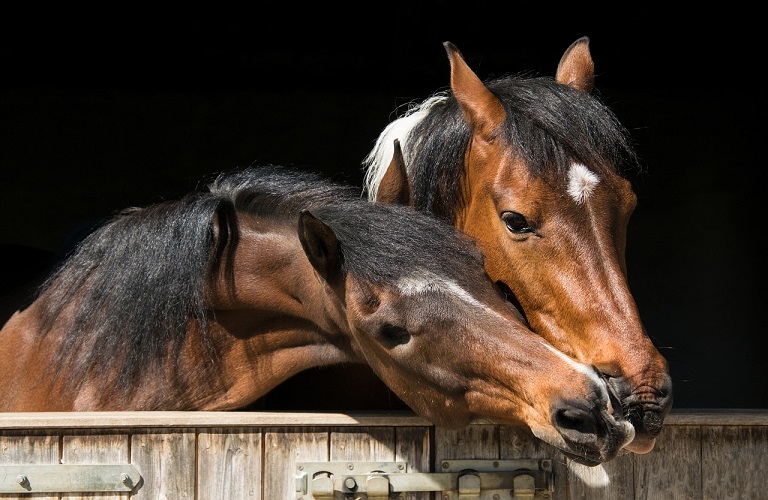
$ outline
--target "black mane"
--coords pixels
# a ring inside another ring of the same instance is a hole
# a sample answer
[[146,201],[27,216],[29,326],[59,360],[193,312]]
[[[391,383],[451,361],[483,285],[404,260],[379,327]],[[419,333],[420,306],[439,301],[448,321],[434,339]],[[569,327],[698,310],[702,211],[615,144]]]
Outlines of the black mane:
[[216,355],[206,323],[211,313],[205,301],[208,276],[222,265],[231,276],[230,256],[239,242],[239,213],[275,218],[295,227],[300,210],[307,209],[334,229],[342,246],[345,270],[367,280],[391,284],[406,273],[423,272],[459,279],[467,265],[481,266],[480,254],[474,246],[457,236],[453,228],[405,207],[379,205],[366,201],[351,187],[332,183],[315,174],[278,167],[258,167],[222,173],[205,188],[182,199],[123,211],[87,237],[40,289],[39,304],[43,312],[41,332],[47,333],[64,314],[75,318],[66,331],[64,341],[54,361],[56,370],[75,360],[62,375],[74,382],[83,374],[97,368],[105,358],[119,364],[118,382],[128,388],[150,363],[171,353],[176,356],[191,323],[198,323],[211,363],[216,363]]
[[[636,166],[637,160],[628,134],[613,112],[594,96],[557,83],[554,79],[547,77],[525,77],[507,76],[485,82],[487,87],[498,97],[504,107],[507,116],[504,129],[504,139],[514,154],[523,158],[535,176],[561,176],[566,173],[570,163],[575,160],[595,169],[618,168],[621,173],[629,166]],[[457,101],[452,95],[446,95],[445,99],[431,106],[425,117],[408,134],[407,138],[402,142],[411,177],[411,188],[416,208],[429,211],[452,224],[458,209],[460,182],[464,156],[471,133],[462,117]]]

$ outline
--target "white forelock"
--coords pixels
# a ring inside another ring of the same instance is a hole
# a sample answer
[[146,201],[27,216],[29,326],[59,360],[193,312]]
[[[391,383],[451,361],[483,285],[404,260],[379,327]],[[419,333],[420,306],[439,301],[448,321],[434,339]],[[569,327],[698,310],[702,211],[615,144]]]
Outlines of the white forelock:
[[[446,99],[446,93],[436,94],[417,105],[410,108],[405,115],[388,124],[378,138],[372,150],[363,161],[365,172],[364,186],[370,201],[375,200],[379,185],[392,159],[394,152],[394,140],[398,139],[402,146],[407,139],[409,133],[427,114],[429,110],[433,105]],[[405,148],[403,148],[406,164],[408,166],[408,158]]]

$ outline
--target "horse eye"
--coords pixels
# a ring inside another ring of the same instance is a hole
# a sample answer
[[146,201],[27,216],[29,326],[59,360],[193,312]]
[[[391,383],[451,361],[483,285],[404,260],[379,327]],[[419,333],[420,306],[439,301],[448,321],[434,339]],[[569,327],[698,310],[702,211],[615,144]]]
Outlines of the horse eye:
[[379,332],[379,339],[384,346],[388,348],[392,348],[409,342],[411,338],[409,331],[405,328],[389,324],[382,326]]
[[502,214],[502,218],[510,232],[517,234],[532,233],[535,231],[522,214],[515,212],[506,212]]

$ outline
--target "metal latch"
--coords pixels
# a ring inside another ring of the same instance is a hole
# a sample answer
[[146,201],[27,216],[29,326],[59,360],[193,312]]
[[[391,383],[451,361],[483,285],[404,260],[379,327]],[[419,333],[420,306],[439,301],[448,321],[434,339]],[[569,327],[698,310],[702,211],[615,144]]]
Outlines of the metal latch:
[[0,493],[35,493],[46,492],[65,493],[74,492],[87,493],[110,492],[129,492],[140,482],[141,476],[136,468],[130,464],[103,464],[85,465],[51,464],[43,465],[28,464],[24,465],[0,465]]
[[480,500],[549,499],[553,491],[552,462],[548,459],[514,459],[510,460],[443,460],[440,464],[443,473],[408,473],[406,462],[306,462],[297,464],[296,489],[298,500],[364,499],[369,500],[386,500],[398,497],[398,493],[413,492],[442,492],[442,500]]

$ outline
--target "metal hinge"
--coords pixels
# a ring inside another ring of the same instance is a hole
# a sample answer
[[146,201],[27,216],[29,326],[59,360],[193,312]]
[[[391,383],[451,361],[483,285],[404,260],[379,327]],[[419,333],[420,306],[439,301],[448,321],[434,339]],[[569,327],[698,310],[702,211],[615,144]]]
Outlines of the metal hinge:
[[296,491],[298,500],[329,500],[333,499],[368,500],[382,500],[397,499],[400,493],[413,492],[442,492],[441,500],[478,500],[549,499],[553,491],[552,462],[548,459],[515,459],[511,460],[444,460],[439,463],[443,473],[408,473],[406,462],[309,462],[297,464]]
[[76,465],[62,464],[37,465],[32,464],[24,465],[0,465],[0,493],[14,493],[18,494],[51,492],[58,493],[78,492],[83,493],[114,492],[129,492],[140,482],[141,476],[136,468],[129,464]]

